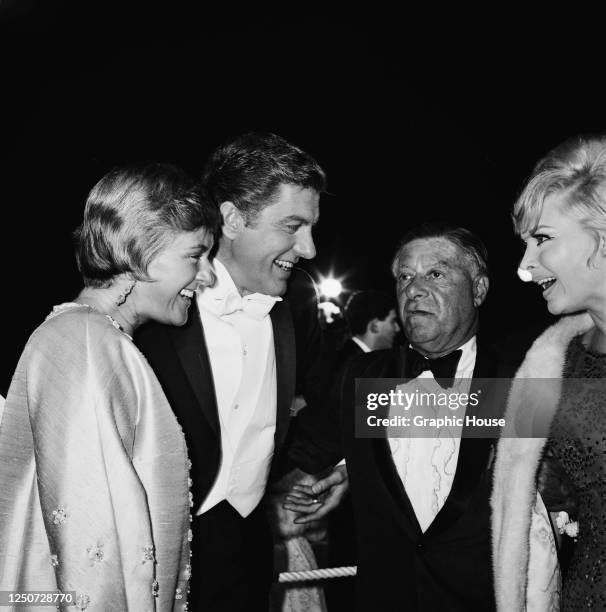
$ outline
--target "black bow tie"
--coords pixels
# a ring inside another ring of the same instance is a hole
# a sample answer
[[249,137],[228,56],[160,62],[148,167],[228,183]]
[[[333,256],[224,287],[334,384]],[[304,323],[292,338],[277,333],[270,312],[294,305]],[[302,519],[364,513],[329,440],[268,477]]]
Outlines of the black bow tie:
[[412,379],[418,377],[423,371],[430,370],[438,383],[442,388],[447,389],[453,386],[458,363],[462,354],[461,348],[449,354],[435,359],[428,359],[415,350],[409,347],[407,353],[405,377]]

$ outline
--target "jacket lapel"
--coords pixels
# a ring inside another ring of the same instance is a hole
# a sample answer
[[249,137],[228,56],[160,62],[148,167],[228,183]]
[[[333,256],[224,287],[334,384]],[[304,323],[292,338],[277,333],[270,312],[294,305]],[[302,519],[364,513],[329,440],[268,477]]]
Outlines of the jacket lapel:
[[196,301],[192,300],[189,311],[189,318],[185,326],[170,328],[172,339],[180,362],[195,395],[202,412],[217,435],[220,434],[217,403],[212,372],[205,338]]
[[[398,508],[397,516],[411,540],[416,541],[423,535],[412,505],[395,466],[387,437],[368,440],[373,446],[373,453],[380,474],[384,475],[384,483],[394,499]],[[380,370],[364,372],[364,377],[377,378],[404,378],[406,354],[406,347],[397,347],[391,353],[391,359],[387,360]]]
[[290,408],[294,398],[296,367],[296,360],[294,328],[289,310],[284,302],[277,302],[270,312],[273,331],[276,367],[277,395],[276,429],[274,439],[275,448],[278,449],[283,441],[287,431],[290,419]]
[[389,490],[396,503],[398,509],[397,516],[411,540],[416,541],[422,536],[422,532],[412,505],[394,463],[387,438],[377,438],[369,441],[373,444],[373,450],[379,473],[383,475],[386,488]]
[[[456,471],[451,490],[443,506],[427,530],[426,534],[435,533],[446,529],[456,522],[466,508],[484,473],[488,468],[488,462],[492,448],[497,440],[489,438],[476,438],[466,437],[464,426],[460,445]],[[494,378],[496,371],[496,361],[494,356],[479,339],[478,339],[476,361],[470,392],[481,390],[483,394],[489,391],[479,379],[485,379]],[[473,414],[473,410],[468,409],[465,414]]]
[[[184,327],[170,327],[171,337],[180,362],[203,413],[218,436],[220,431],[216,396],[210,362],[203,328],[201,322],[197,305],[194,300],[190,306],[188,321]],[[294,328],[288,311],[282,302],[277,302],[270,312],[273,330],[276,366],[277,392],[277,406],[275,444],[277,448],[286,435],[290,414],[290,406],[294,397],[296,360],[295,353]]]

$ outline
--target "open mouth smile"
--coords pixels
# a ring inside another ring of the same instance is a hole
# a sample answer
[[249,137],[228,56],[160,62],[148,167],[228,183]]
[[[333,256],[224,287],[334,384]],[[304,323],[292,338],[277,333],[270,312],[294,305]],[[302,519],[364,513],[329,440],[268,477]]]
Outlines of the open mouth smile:
[[179,293],[180,296],[190,301],[193,299],[195,293],[193,290],[187,289],[182,289]]
[[553,277],[547,277],[540,280],[536,281],[537,283],[541,288],[544,294],[549,288],[551,288],[556,281],[556,278],[552,276]]
[[273,262],[273,263],[282,270],[285,271],[290,271],[294,268],[294,263],[289,261],[277,259],[276,258]]

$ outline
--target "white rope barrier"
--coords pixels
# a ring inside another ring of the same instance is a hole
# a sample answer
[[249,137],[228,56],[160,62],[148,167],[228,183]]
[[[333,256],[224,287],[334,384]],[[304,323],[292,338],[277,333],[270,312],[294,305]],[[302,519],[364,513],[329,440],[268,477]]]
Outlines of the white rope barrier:
[[320,580],[340,577],[355,576],[357,572],[357,566],[346,566],[348,567],[324,568],[320,569],[290,572],[283,572],[279,574],[278,583],[299,582],[313,580]]

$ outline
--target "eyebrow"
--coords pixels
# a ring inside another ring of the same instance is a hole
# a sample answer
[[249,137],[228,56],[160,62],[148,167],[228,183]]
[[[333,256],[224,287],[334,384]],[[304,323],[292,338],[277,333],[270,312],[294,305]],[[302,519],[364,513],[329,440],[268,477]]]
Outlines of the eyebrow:
[[[436,267],[443,267],[449,269],[453,268],[452,264],[445,260],[439,260],[435,262],[428,266],[429,269]],[[394,267],[394,269],[401,270],[407,268],[412,270],[413,266],[406,264],[400,264]]]
[[452,267],[451,263],[445,260],[439,260],[434,264],[432,265],[437,266],[439,266],[448,268],[452,268]]
[[304,225],[310,225],[314,226],[318,222],[319,218],[315,220],[310,223],[308,219],[305,218],[298,215],[290,215],[283,218],[279,223],[284,224],[295,221]]
[[189,251],[191,252],[195,252],[199,251],[203,253],[209,250],[210,248],[209,246],[203,243],[199,243],[198,245],[194,245],[190,247]]

